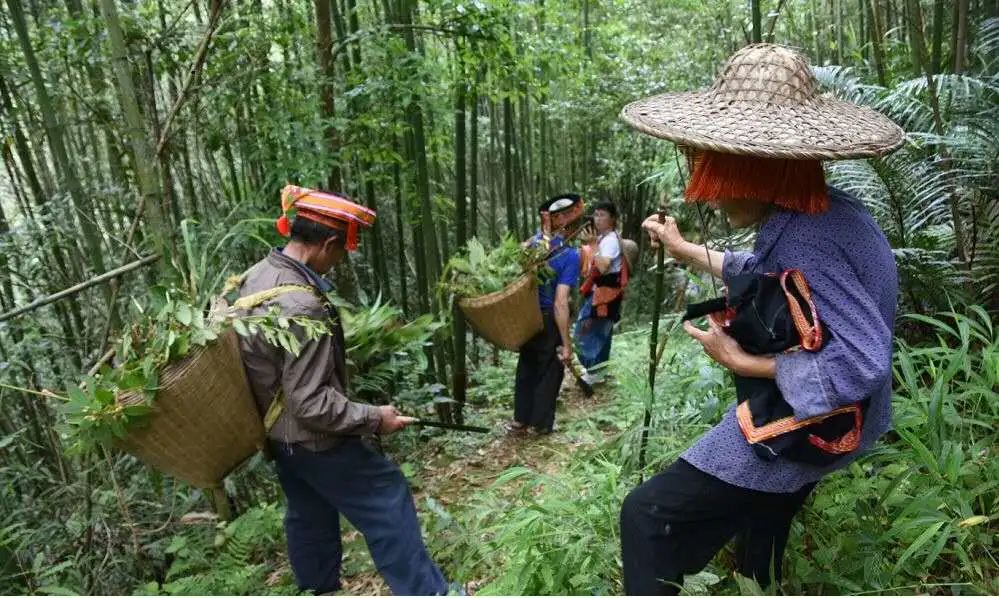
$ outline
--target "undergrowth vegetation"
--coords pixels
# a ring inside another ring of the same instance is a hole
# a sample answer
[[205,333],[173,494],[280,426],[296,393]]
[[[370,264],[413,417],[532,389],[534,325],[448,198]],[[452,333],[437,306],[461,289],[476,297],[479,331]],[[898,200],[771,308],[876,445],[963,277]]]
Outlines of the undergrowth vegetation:
[[[895,428],[877,448],[845,470],[824,479],[794,523],[787,551],[783,592],[792,594],[927,593],[992,594],[997,593],[996,516],[999,505],[999,463],[996,459],[999,373],[999,336],[986,312],[973,308],[966,314],[948,313],[937,317],[907,316],[932,330],[924,343],[898,342],[895,360]],[[668,339],[657,386],[647,469],[641,473],[635,469],[640,424],[647,391],[644,381],[645,330],[621,333],[615,342],[616,379],[610,391],[579,419],[559,419],[560,442],[537,447],[537,458],[496,473],[495,480],[447,508],[430,496],[420,503],[429,548],[451,578],[481,583],[479,594],[613,594],[621,592],[618,517],[623,497],[635,484],[669,464],[735,401],[727,379],[681,331]],[[256,593],[288,590],[287,573],[273,557],[283,551],[278,507],[267,505],[248,510],[241,518],[218,531],[203,526],[184,531],[166,547],[172,561],[162,585],[141,588],[164,593],[212,593],[253,587]],[[733,555],[724,550],[704,572],[686,579],[685,590],[695,594],[742,594],[766,591],[731,573]],[[477,373],[479,388],[502,388],[508,367],[485,367]],[[419,453],[408,455],[405,467],[418,488],[426,482]],[[505,416],[505,404],[490,392],[493,419]]]
[[[789,545],[783,592],[794,594],[925,592],[993,594],[997,592],[996,517],[999,506],[999,462],[996,457],[999,416],[999,339],[986,312],[974,308],[967,314],[946,314],[937,318],[910,316],[933,329],[932,341],[916,346],[900,340],[895,360],[895,430],[870,454],[821,483],[794,525]],[[705,429],[717,421],[734,398],[723,373],[681,335],[670,338],[657,386],[648,470],[634,471],[637,436],[645,392],[644,371],[626,364],[644,364],[644,336],[626,334],[614,345],[619,375],[610,403],[596,419],[573,422],[565,431],[570,443],[576,435],[604,432],[605,439],[555,473],[520,466],[502,473],[488,493],[479,494],[430,538],[465,579],[487,578],[482,594],[572,594],[615,593],[621,590],[617,519],[621,501],[642,473],[648,477],[676,458]],[[741,593],[759,591],[750,581],[731,577],[731,556],[723,552],[705,573],[687,579],[687,590],[696,593]]]

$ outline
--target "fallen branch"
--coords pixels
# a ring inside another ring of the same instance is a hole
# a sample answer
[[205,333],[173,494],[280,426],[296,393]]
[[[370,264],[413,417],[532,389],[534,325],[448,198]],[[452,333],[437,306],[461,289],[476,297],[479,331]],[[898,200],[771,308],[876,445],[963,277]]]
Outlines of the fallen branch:
[[0,315],[0,323],[25,313],[67,297],[71,296],[91,287],[113,279],[121,275],[152,263],[158,260],[160,256],[154,254],[132,262],[61,291],[34,301],[29,304]]

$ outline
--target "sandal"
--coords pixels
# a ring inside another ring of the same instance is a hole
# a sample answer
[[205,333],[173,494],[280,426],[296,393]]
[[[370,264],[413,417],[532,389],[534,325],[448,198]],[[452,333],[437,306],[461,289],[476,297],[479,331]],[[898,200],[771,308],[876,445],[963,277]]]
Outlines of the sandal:
[[514,420],[515,421],[508,422],[504,424],[504,427],[508,435],[512,435],[519,436],[527,434],[528,428],[526,424],[523,424]]

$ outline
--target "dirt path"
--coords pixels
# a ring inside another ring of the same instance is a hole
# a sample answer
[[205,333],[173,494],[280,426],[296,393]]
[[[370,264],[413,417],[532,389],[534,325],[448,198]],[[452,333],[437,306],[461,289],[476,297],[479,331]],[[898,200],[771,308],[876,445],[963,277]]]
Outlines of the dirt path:
[[[568,376],[561,393],[555,433],[547,436],[530,435],[519,437],[498,433],[482,437],[481,443],[469,446],[464,457],[454,458],[439,450],[432,454],[416,456],[410,459],[424,463],[419,474],[423,484],[414,493],[418,510],[423,506],[427,497],[431,497],[446,508],[451,507],[455,501],[493,483],[498,476],[511,467],[522,466],[549,474],[554,474],[561,470],[576,451],[595,446],[598,439],[591,436],[569,435],[562,431],[606,405],[606,398],[600,390],[592,397],[586,398]],[[389,590],[371,564],[358,533],[345,534],[345,572],[342,595],[388,595]],[[347,562],[350,558],[366,560],[366,567],[350,576]],[[500,431],[505,420],[497,416],[492,426]],[[348,543],[358,547],[353,550],[347,549]]]

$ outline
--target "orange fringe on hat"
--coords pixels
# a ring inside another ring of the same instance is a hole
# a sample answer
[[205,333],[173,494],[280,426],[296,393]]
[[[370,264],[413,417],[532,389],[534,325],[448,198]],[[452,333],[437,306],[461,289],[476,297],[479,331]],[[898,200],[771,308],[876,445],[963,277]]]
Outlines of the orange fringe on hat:
[[694,161],[693,173],[685,191],[686,200],[716,203],[727,200],[750,200],[775,204],[781,208],[808,214],[817,214],[825,211],[828,206],[828,195],[822,167],[818,160],[800,160],[768,158],[721,153],[709,151],[698,151]]

